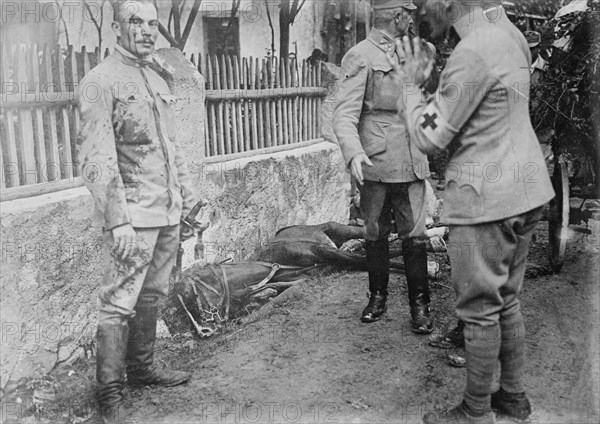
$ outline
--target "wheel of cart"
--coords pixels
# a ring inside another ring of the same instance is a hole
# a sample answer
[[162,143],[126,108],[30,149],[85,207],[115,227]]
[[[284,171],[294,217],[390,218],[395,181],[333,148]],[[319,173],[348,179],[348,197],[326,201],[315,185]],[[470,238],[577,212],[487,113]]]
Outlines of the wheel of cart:
[[552,177],[552,182],[556,195],[550,204],[550,209],[548,217],[549,238],[549,258],[552,269],[556,274],[560,271],[564,263],[568,234],[568,228],[570,212],[568,166],[564,159],[561,155],[555,162]]
[[[549,244],[549,259],[552,270],[556,273],[560,272],[564,263],[565,256],[569,235],[575,232],[587,234],[592,233],[586,228],[569,228],[570,225],[579,225],[583,222],[587,224],[592,215],[591,209],[584,209],[585,201],[593,199],[600,199],[600,190],[599,185],[583,187],[571,187],[569,178],[570,174],[569,163],[562,154],[554,162],[552,177],[552,182],[556,195],[550,203],[550,209],[548,214]],[[581,203],[576,207],[571,207],[571,199],[581,199]]]

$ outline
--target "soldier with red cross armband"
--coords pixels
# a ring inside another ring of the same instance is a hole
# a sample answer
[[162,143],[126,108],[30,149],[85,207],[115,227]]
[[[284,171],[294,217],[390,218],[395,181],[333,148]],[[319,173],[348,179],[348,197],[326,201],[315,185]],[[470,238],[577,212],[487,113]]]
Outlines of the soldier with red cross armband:
[[[399,99],[412,141],[422,152],[431,153],[444,148],[455,138],[460,145],[447,168],[443,221],[451,227],[448,247],[452,268],[451,275],[456,295],[456,312],[465,323],[464,335],[467,364],[467,380],[462,404],[443,412],[426,414],[423,420],[425,424],[446,423],[495,423],[494,411],[524,422],[532,412],[522,381],[525,361],[524,342],[525,330],[518,297],[522,286],[530,239],[542,213],[542,207],[555,196],[541,149],[529,118],[529,92],[531,56],[526,39],[509,20],[500,2],[462,0],[428,1],[425,5],[426,18],[432,27],[433,36],[445,34],[451,24],[462,39],[448,60],[435,95],[426,99],[420,88],[432,70],[432,64],[423,60],[419,40],[405,39],[396,46],[404,51],[406,62],[401,67],[392,55],[388,56],[394,78],[402,93]],[[500,389],[492,394],[494,371],[499,361],[501,366]]]

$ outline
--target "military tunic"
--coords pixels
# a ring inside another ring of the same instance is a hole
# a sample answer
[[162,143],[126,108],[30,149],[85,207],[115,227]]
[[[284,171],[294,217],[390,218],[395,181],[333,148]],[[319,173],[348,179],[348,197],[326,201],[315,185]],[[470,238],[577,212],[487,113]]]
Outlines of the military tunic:
[[474,22],[475,29],[455,47],[440,78],[439,88],[428,104],[418,88],[406,86],[403,95],[406,99],[405,114],[412,142],[424,152],[431,153],[444,148],[456,137],[460,145],[447,167],[442,222],[464,225],[490,222],[513,217],[541,206],[551,200],[554,194],[541,148],[529,118],[530,52],[524,36],[504,17],[496,22]]
[[[425,231],[426,205],[425,199],[426,189],[424,180],[429,174],[427,157],[410,141],[404,117],[397,109],[397,102],[400,92],[389,75],[392,68],[386,57],[387,51],[395,51],[395,42],[379,30],[373,28],[367,38],[348,51],[342,60],[340,89],[333,119],[333,127],[347,166],[357,154],[364,153],[369,157],[374,166],[363,166],[364,185],[359,188],[361,195],[361,211],[365,220],[365,237],[370,240],[386,238],[392,230],[392,210],[396,223],[396,228],[400,237],[422,237]],[[402,52],[397,52],[398,61],[402,61],[404,56]]]

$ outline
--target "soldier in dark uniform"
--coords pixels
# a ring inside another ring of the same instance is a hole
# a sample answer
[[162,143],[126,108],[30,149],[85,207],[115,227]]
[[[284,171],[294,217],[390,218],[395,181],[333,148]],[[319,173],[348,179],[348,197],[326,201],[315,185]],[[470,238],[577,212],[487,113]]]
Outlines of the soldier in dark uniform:
[[126,415],[123,409],[123,393],[126,371],[128,384],[173,386],[186,382],[190,377],[190,373],[160,369],[154,362],[154,349],[159,302],[167,295],[170,272],[174,264],[179,245],[181,218],[189,213],[194,204],[191,176],[175,136],[174,100],[164,79],[155,71],[168,72],[170,67],[153,54],[158,28],[157,11],[152,1],[116,1],[113,28],[118,40],[114,52],[85,76],[81,83],[79,103],[82,125],[78,140],[78,154],[86,184],[94,199],[98,216],[102,226],[106,268],[99,294],[99,321],[97,335],[97,364],[98,398],[104,423],[122,423]]
[[[433,328],[429,308],[430,301],[427,268],[427,255],[425,247],[426,189],[425,179],[429,173],[427,157],[410,142],[404,119],[397,108],[396,101],[400,94],[390,76],[391,67],[386,58],[386,52],[396,52],[395,39],[409,33],[413,23],[412,14],[416,8],[412,1],[396,0],[375,0],[374,5],[375,26],[366,39],[348,51],[342,62],[342,77],[337,105],[333,117],[333,127],[346,163],[360,190],[360,208],[365,220],[365,233],[370,295],[370,300],[362,315],[362,322],[377,321],[386,310],[389,275],[389,236],[392,230],[392,217],[394,217],[398,234],[401,239],[404,259],[413,332],[420,334],[431,332]],[[401,51],[395,53],[397,62],[403,63],[403,55]]]
[[[393,74],[403,92],[401,99],[412,142],[427,154],[445,148],[455,138],[460,144],[447,169],[443,219],[450,227],[449,249],[455,291],[457,316],[465,323],[464,335],[467,364],[467,378],[463,401],[460,405],[440,413],[425,414],[423,421],[427,424],[468,423],[492,424],[496,421],[492,409],[518,420],[526,420],[532,412],[523,382],[525,359],[524,344],[525,330],[518,297],[522,286],[530,239],[542,213],[542,208],[554,195],[544,158],[529,117],[529,94],[531,55],[525,37],[509,20],[499,2],[464,0],[430,1],[425,6],[435,33],[441,34],[452,24],[462,39],[450,57],[440,79],[440,86],[431,101],[426,102],[419,87],[427,77],[432,65],[422,66],[420,43],[404,39],[403,46],[407,60],[404,67],[398,65],[392,55],[388,61],[394,68]],[[501,366],[500,389],[492,394],[493,375],[499,360]]]

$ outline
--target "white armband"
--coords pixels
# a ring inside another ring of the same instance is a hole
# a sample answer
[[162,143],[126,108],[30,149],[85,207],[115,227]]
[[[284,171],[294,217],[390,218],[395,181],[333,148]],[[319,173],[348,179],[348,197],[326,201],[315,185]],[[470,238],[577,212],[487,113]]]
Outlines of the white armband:
[[435,102],[430,102],[425,108],[418,120],[418,127],[417,127],[428,140],[439,149],[444,149],[459,131],[453,127],[440,112]]

